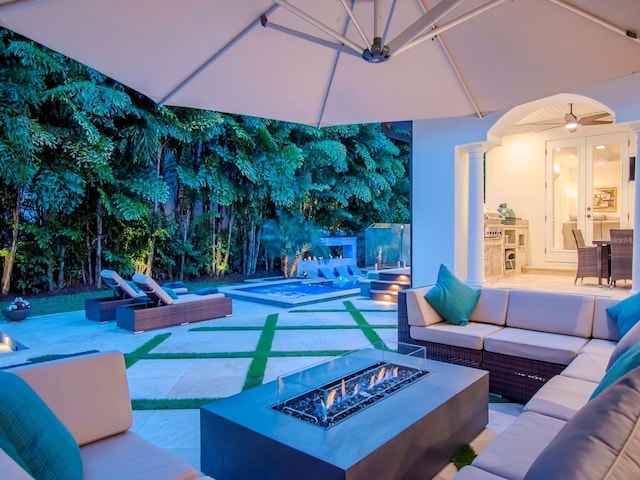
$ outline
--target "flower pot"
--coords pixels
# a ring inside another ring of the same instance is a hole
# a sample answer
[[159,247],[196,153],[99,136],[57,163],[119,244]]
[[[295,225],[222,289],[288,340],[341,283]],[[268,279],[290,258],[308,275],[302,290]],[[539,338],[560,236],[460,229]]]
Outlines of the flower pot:
[[10,310],[4,309],[2,312],[3,314],[8,320],[16,322],[21,321],[28,317],[30,314],[30,309],[16,310]]

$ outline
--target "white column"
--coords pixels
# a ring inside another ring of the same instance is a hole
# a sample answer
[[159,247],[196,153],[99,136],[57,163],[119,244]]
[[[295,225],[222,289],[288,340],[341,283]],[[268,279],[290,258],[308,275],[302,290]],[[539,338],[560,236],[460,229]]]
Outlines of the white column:
[[469,186],[467,264],[467,284],[474,287],[480,287],[485,284],[484,269],[484,154],[494,146],[484,142],[482,143],[463,145],[469,156]]
[[635,178],[636,186],[635,191],[634,206],[634,235],[633,252],[632,275],[632,284],[631,293],[637,293],[640,289],[640,205],[640,190],[638,182],[640,182],[640,159],[637,152],[640,150],[640,124],[636,123],[631,126],[632,130],[636,136],[636,147]]

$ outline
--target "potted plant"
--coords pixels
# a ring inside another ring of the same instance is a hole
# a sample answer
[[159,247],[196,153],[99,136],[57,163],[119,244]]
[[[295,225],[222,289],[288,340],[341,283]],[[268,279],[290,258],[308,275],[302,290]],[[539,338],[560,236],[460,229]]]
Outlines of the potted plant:
[[31,306],[29,302],[21,297],[16,297],[9,305],[8,307],[3,310],[3,314],[8,320],[13,321],[21,321],[30,315],[31,309],[30,311]]

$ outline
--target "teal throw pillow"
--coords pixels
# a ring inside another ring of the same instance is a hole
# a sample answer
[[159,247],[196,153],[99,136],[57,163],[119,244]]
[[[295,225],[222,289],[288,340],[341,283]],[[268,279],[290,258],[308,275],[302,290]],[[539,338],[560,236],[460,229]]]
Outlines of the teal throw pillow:
[[606,310],[609,315],[617,324],[621,339],[640,319],[640,292],[618,303],[607,308]]
[[627,373],[640,366],[640,343],[636,343],[636,344],[619,357],[615,362],[608,370],[598,386],[590,397],[592,399],[599,395],[603,391]]
[[125,280],[128,285],[137,293],[140,293],[141,291],[141,290],[137,284],[134,281],[130,280]]
[[177,299],[179,298],[177,294],[172,288],[166,287],[162,287],[163,290],[173,299]]
[[12,457],[17,454],[19,458],[14,458],[16,463],[27,466],[26,470],[37,480],[81,480],[83,475],[79,448],[72,435],[46,404],[28,384],[19,376],[6,372],[0,372],[0,431],[5,442],[9,442],[13,446],[5,452]]
[[427,292],[425,299],[438,314],[448,323],[462,326],[467,324],[470,316],[474,309],[480,297],[480,290],[474,289],[465,284],[453,275],[446,266],[441,264],[436,285]]

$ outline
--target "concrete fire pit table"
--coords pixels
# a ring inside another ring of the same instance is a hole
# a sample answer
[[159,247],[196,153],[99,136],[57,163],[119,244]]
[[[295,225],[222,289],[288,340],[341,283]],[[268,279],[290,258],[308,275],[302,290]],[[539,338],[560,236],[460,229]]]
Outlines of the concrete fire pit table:
[[[372,348],[360,350],[238,394],[201,407],[201,470],[217,480],[247,479],[252,478],[285,480],[316,479],[320,480],[430,478],[439,472],[451,459],[460,447],[468,443],[483,430],[488,421],[488,372]],[[327,384],[381,361],[427,370],[428,374],[329,427],[321,427],[274,409],[286,399]]]

